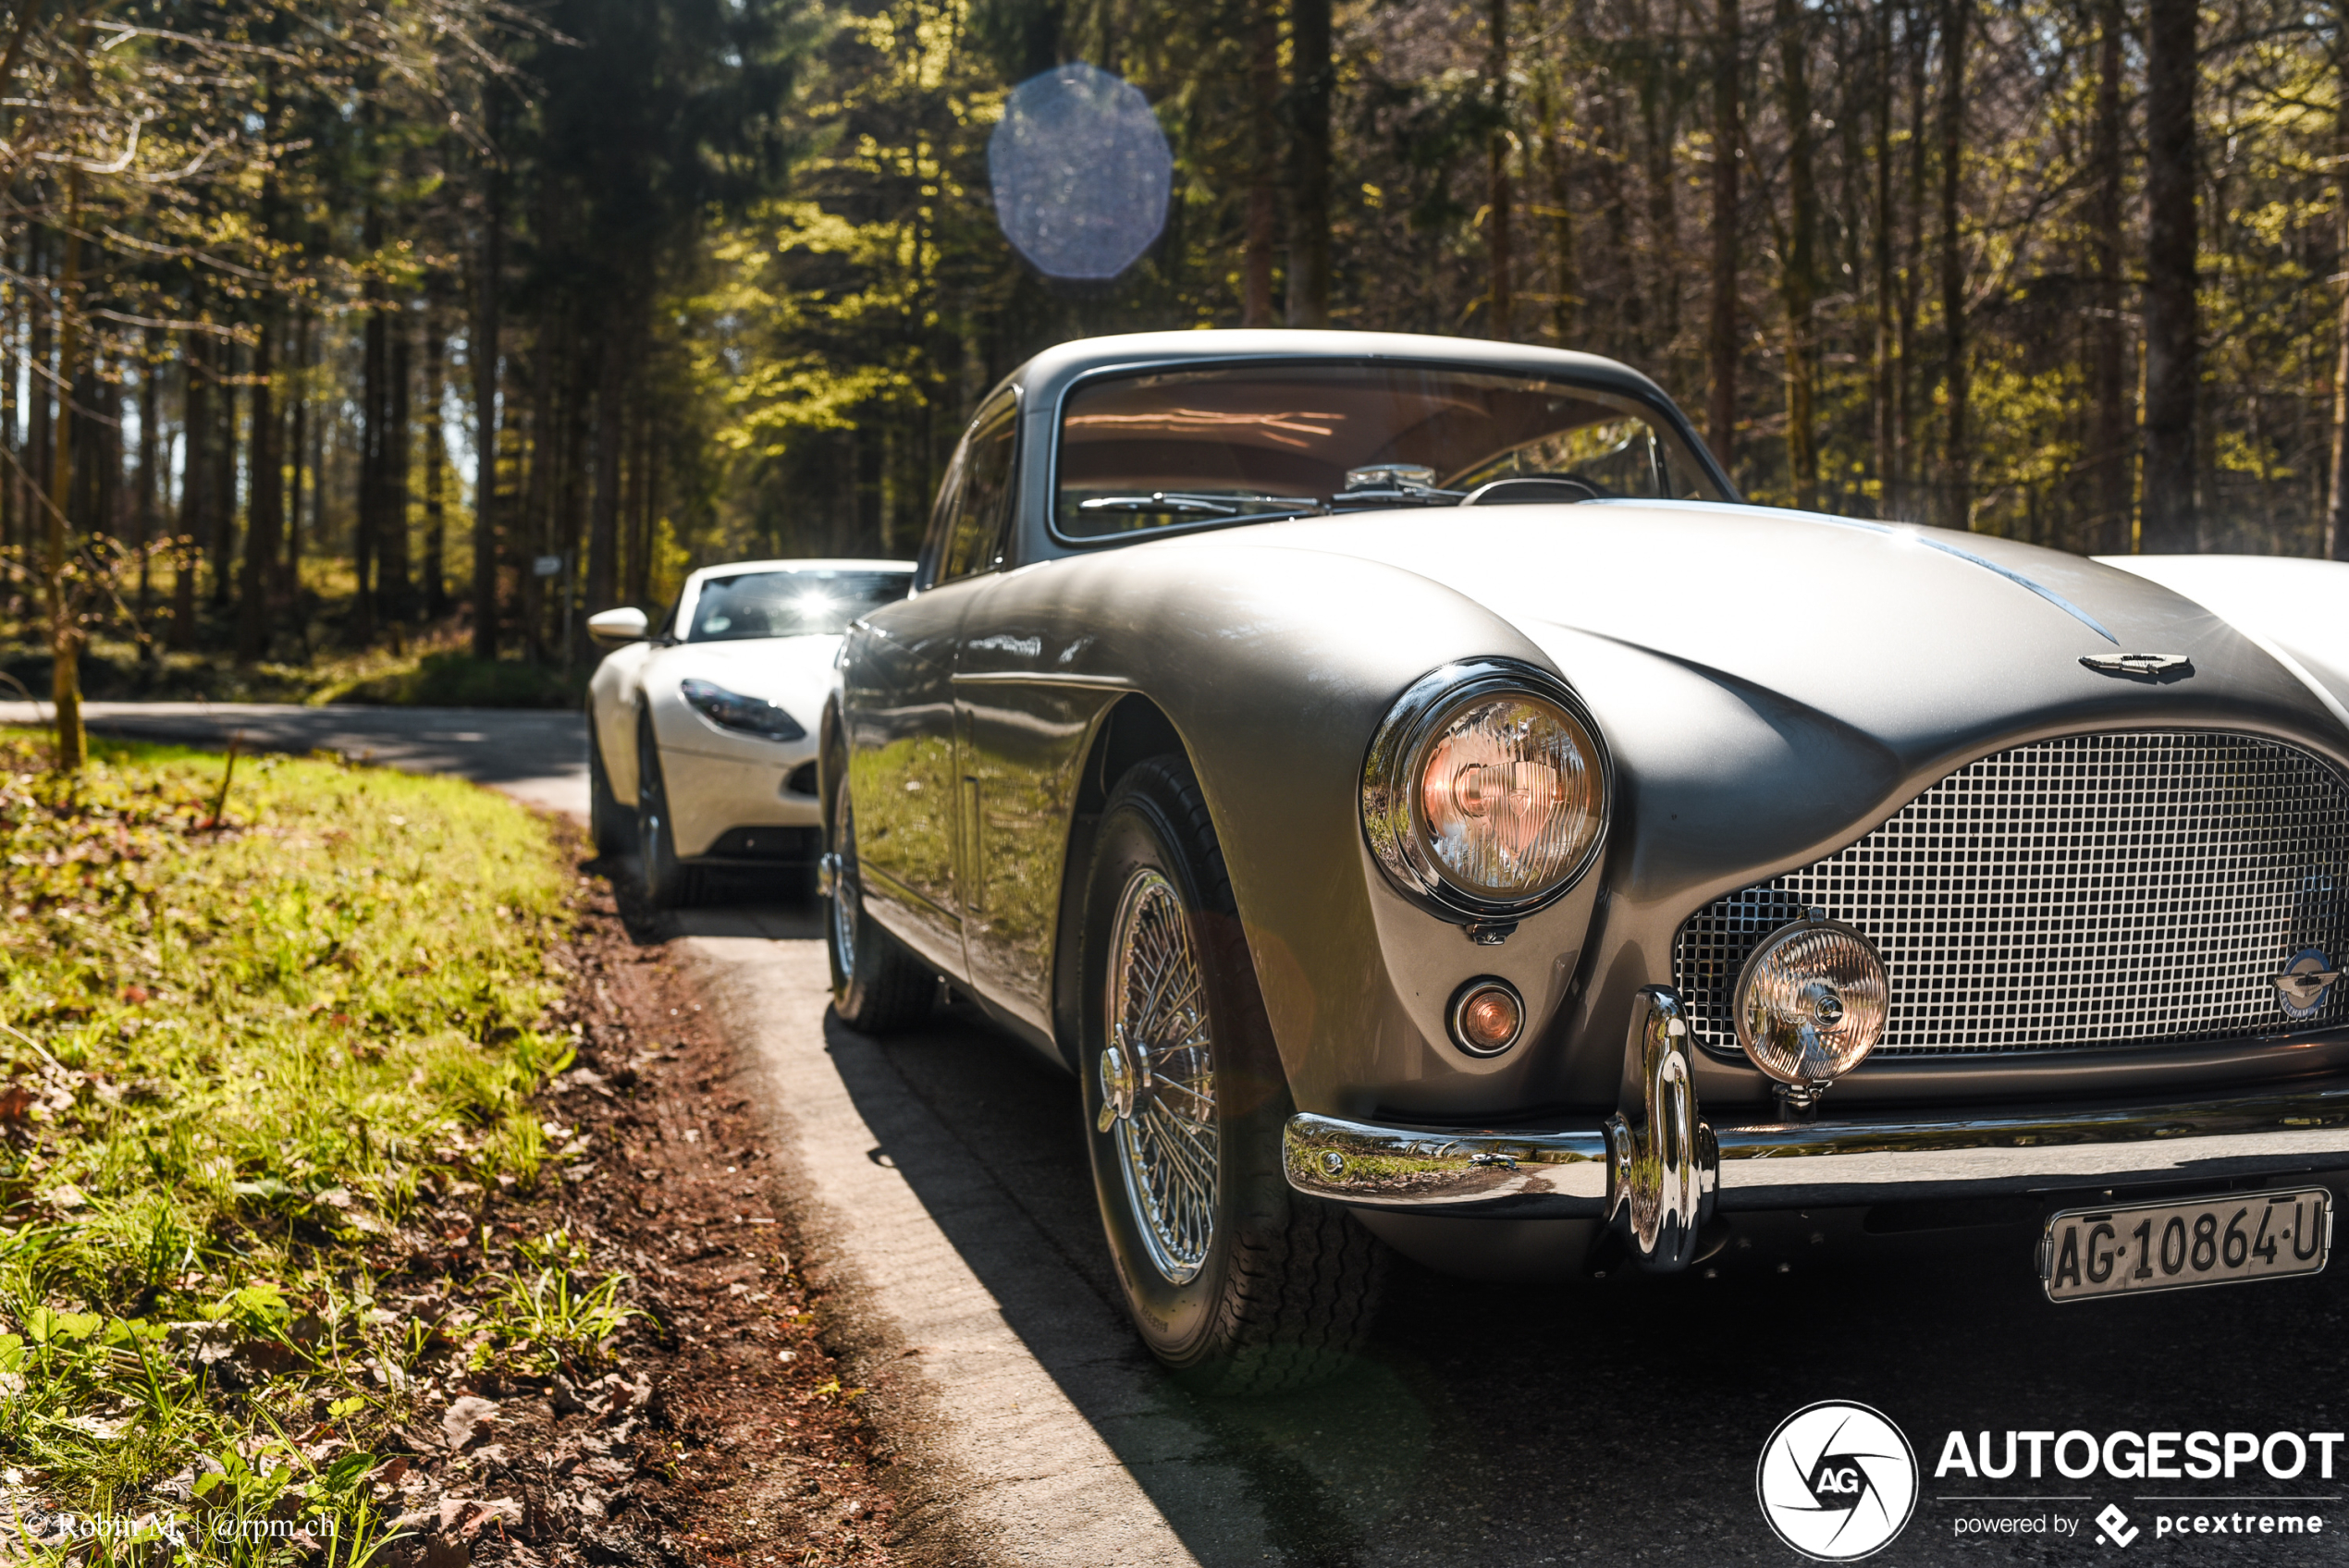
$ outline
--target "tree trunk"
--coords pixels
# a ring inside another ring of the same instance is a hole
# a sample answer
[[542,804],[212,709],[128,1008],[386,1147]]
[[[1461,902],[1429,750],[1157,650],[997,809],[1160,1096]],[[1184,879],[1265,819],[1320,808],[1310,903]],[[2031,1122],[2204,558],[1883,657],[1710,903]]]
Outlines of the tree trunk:
[[[52,314],[41,294],[28,291],[30,367],[26,381],[29,398],[26,461],[30,475],[25,489],[27,525],[23,565],[31,578],[39,575],[32,541],[46,539],[45,505],[55,435],[52,385],[40,372],[50,364],[55,344]],[[52,262],[46,226],[31,225],[28,239],[28,276],[34,279],[47,278]]]
[[[387,400],[387,325],[380,301],[381,285],[371,277],[363,290],[368,302],[363,332],[360,442],[353,554],[355,585],[351,629],[351,639],[362,647],[374,642],[378,619],[377,569],[385,524],[383,515],[385,427]],[[383,237],[380,208],[371,200],[363,225],[363,248],[371,254],[380,248]]]
[[404,312],[393,306],[385,310],[387,334],[384,438],[378,453],[380,495],[377,540],[378,562],[377,600],[383,619],[393,628],[395,638],[403,638],[412,613],[409,505],[412,427],[411,400],[412,325]]
[[86,761],[86,739],[82,725],[78,660],[83,639],[66,587],[70,539],[66,516],[71,495],[73,416],[69,390],[78,381],[80,334],[79,330],[82,172],[77,167],[68,174],[68,216],[63,267],[59,278],[58,379],[61,389],[47,523],[46,594],[53,659],[52,694],[55,731],[54,767],[60,773],[77,773]]
[[[2344,281],[2338,311],[2337,356],[2333,377],[2332,441],[2329,495],[2319,554],[2324,559],[2349,560],[2349,281]],[[2349,269],[2349,61],[2344,61],[2338,116],[2338,140],[2335,171],[2340,214],[2342,245],[2335,271]]]
[[131,546],[139,561],[135,606],[139,617],[142,656],[153,648],[143,624],[152,603],[151,553],[154,540],[158,476],[156,470],[156,425],[159,415],[158,379],[164,344],[159,328],[149,328],[144,336],[144,350],[140,361],[140,433],[138,447],[138,486],[132,511]]
[[1291,177],[1287,321],[1292,327],[1320,328],[1329,325],[1332,287],[1331,190],[1331,119],[1334,70],[1332,50],[1332,0],[1292,0],[1292,82],[1290,124]]
[[2199,369],[2196,288],[2195,137],[2196,0],[2146,0],[2146,247],[2145,292],[2145,452],[2140,547],[2147,553],[2187,553],[2198,548],[2195,422]]
[[1943,524],[1962,532],[1971,528],[1971,458],[1968,423],[1969,366],[1965,311],[1963,259],[1960,230],[1966,72],[1972,0],[1945,0],[1943,84],[1940,133],[1940,276],[1944,335],[1944,377],[1947,400],[1943,460]]
[[[1677,64],[1653,56],[1642,63],[1639,75],[1649,234],[1652,254],[1660,259],[1681,256],[1674,157],[1678,139],[1671,84],[1678,72]],[[1654,289],[1654,308],[1642,312],[1653,327],[1659,361],[1656,368],[1669,379],[1677,379],[1676,354],[1681,318],[1682,278],[1675,265],[1660,264],[1647,269]],[[1643,36],[1656,36],[1648,0],[1640,0],[1635,11],[1636,24]],[[1676,0],[1670,31],[1679,31],[1679,0]]]
[[559,507],[558,476],[565,471],[564,422],[558,418],[559,384],[569,379],[560,370],[565,348],[560,332],[550,331],[543,317],[533,336],[530,356],[534,381],[529,428],[527,480],[515,552],[525,559],[519,582],[520,615],[532,661],[544,660],[544,597],[550,580],[529,569],[528,557],[552,551]]
[[[328,472],[326,438],[329,426],[328,408],[322,404],[310,420],[308,459],[310,505],[306,537],[323,541]],[[289,561],[290,580],[288,600],[296,608],[295,628],[306,659],[311,649],[310,622],[300,576],[301,529],[289,530]]]
[[[0,440],[10,461],[0,469],[0,616],[10,612],[17,573],[8,568],[20,562],[18,531],[24,520],[19,472],[24,446],[19,435],[17,366],[22,364],[22,306],[30,289],[22,285],[8,291],[5,307],[0,307],[0,367],[9,367],[0,371]],[[0,248],[0,254],[13,263],[12,247]],[[31,274],[21,275],[28,283]]]
[[1643,361],[1648,358],[1649,346],[1641,265],[1636,250],[1627,175],[1630,163],[1630,141],[1622,91],[1611,88],[1605,94],[1605,118],[1597,169],[1614,270],[1617,307],[1609,350],[1626,360]]
[[[555,619],[549,630],[561,663],[569,665],[571,620],[578,590],[587,516],[594,499],[584,492],[591,476],[584,472],[588,459],[595,386],[590,365],[583,359],[573,361],[564,398],[562,459],[559,468],[559,534],[549,553],[559,555],[564,562],[560,577],[547,580],[547,586],[557,593],[557,602],[547,607]],[[879,539],[879,465],[871,474],[860,473],[859,495],[872,506],[876,515],[866,518],[865,538]]]
[[495,659],[498,642],[497,500],[499,441],[498,398],[499,354],[499,293],[502,273],[503,172],[497,142],[502,100],[494,85],[485,90],[485,131],[488,141],[483,229],[476,271],[473,330],[467,349],[472,370],[475,412],[476,477],[473,498],[473,559],[472,590],[473,653],[477,659]]
[[1818,504],[1818,463],[1815,416],[1816,349],[1814,314],[1817,207],[1808,62],[1809,34],[1801,0],[1776,0],[1776,23],[1779,37],[1781,105],[1788,130],[1789,245],[1780,286],[1786,315],[1787,445],[1790,492],[1797,508],[1814,511]]
[[1740,0],[1717,0],[1713,86],[1713,243],[1709,340],[1710,396],[1707,438],[1716,459],[1726,470],[1734,468],[1738,400],[1737,377],[1740,355],[1738,313],[1740,129]]
[[1505,341],[1512,336],[1513,297],[1510,270],[1512,234],[1508,78],[1509,59],[1507,0],[1488,0],[1488,54],[1486,75],[1492,125],[1488,133],[1487,171],[1488,332],[1493,338]]
[[446,383],[446,336],[437,314],[425,323],[425,360],[424,384],[424,507],[425,525],[423,592],[425,617],[437,620],[447,614],[449,606],[446,578],[446,527],[444,484],[446,441],[441,414]]
[[235,653],[240,663],[253,663],[267,655],[273,626],[278,557],[282,544],[284,488],[274,386],[275,324],[264,315],[252,353],[250,400],[251,437],[249,450],[248,521],[240,585],[240,611]]
[[1894,392],[1895,362],[1893,235],[1895,221],[1892,189],[1894,93],[1892,80],[1892,0],[1876,0],[1873,34],[1874,91],[1876,137],[1875,165],[1875,223],[1873,239],[1874,305],[1872,359],[1874,464],[1878,484],[1877,516],[1888,520],[1900,514],[1901,479]]
[[2125,554],[2131,548],[2134,478],[2132,390],[2128,374],[2122,250],[2124,158],[2123,91],[2125,9],[2122,0],[2098,0],[2101,34],[2092,153],[2097,180],[2093,195],[2091,242],[2095,250],[2097,316],[2093,343],[2095,423],[2090,454],[2096,511],[2084,541],[2091,550]]
[[646,598],[640,586],[645,580],[649,542],[640,530],[639,522],[643,513],[651,445],[649,410],[643,406],[644,399],[631,398],[619,522],[619,575],[617,603],[642,606]]
[[182,435],[183,447],[179,539],[174,546],[173,606],[169,646],[177,650],[191,650],[196,644],[198,545],[208,531],[208,509],[213,492],[209,471],[213,423],[209,404],[210,376],[207,363],[214,345],[207,334],[191,334],[183,359]]
[[1572,348],[1577,328],[1578,286],[1570,196],[1569,132],[1556,104],[1558,88],[1554,73],[1543,73],[1539,107],[1548,200],[1547,224],[1553,271],[1552,335],[1557,346]]
[[216,458],[209,472],[215,491],[209,513],[212,529],[209,552],[212,565],[210,595],[213,606],[223,611],[229,606],[235,576],[233,552],[240,438],[237,345],[231,340],[223,340],[217,359],[219,404]]
[[1249,19],[1250,86],[1250,181],[1245,229],[1242,326],[1269,327],[1278,325],[1273,298],[1274,252],[1279,238],[1280,155],[1278,113],[1280,92],[1278,0],[1253,0]]
[[299,312],[295,349],[296,386],[301,388],[287,399],[290,402],[290,432],[285,455],[290,472],[284,555],[277,570],[279,601],[286,606],[295,628],[306,646],[307,638],[301,576],[303,544],[302,520],[305,482],[314,496],[322,478],[315,464],[310,460],[311,401],[307,394],[314,343],[314,321],[306,306]]
[[89,533],[119,542],[124,455],[120,439],[123,427],[123,401],[119,392],[119,361],[116,362],[112,378],[102,352],[96,352],[80,374],[80,406],[86,410],[108,410],[105,414],[85,421],[84,439],[88,456],[88,474],[77,482],[82,493],[80,509],[75,514],[86,520]]
[[637,510],[634,526],[637,540],[628,599],[630,603],[649,606],[652,601],[652,564],[656,543],[658,487],[660,470],[660,445],[657,437],[657,425],[648,410],[644,420],[640,449],[641,476],[637,487]]
[[[621,460],[628,423],[626,402],[628,374],[622,337],[608,337],[600,351],[594,415],[595,480],[585,580],[585,610],[592,615],[618,603]],[[568,660],[573,652],[567,645],[564,657]]]
[[1920,521],[1930,514],[1927,460],[1921,427],[1922,355],[1917,345],[1925,276],[1925,200],[1929,147],[1927,71],[1930,32],[1921,0],[1908,9],[1906,49],[1910,106],[1910,155],[1907,172],[1908,200],[1900,284],[1898,349],[1900,374],[1895,386],[1899,455],[1904,476],[1902,518]]

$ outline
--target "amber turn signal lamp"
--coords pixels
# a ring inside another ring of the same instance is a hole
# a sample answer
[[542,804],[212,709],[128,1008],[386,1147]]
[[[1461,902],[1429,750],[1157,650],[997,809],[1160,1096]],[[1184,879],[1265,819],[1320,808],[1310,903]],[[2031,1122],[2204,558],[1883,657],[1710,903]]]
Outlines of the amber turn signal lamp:
[[1480,1057],[1496,1056],[1510,1048],[1524,1031],[1524,1006],[1519,993],[1507,982],[1492,976],[1470,981],[1456,993],[1449,1011],[1449,1028],[1454,1041],[1462,1050]]

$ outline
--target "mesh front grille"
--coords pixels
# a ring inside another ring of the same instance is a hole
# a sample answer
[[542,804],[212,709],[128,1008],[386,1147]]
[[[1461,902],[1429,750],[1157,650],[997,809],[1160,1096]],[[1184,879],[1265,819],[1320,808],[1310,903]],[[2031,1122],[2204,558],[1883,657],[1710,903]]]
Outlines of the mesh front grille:
[[1675,976],[1703,1045],[1736,1055],[1731,991],[1743,962],[1761,937],[1814,907],[1868,935],[1891,974],[1891,1011],[1877,1056],[1916,1058],[2253,1035],[2339,1023],[2349,1011],[2349,983],[2336,984],[2313,1019],[2289,1019],[2270,979],[2307,948],[2320,949],[2337,969],[2349,951],[2349,785],[2314,755],[2268,740],[2231,734],[2145,732],[2076,736],[2024,746],[1980,760],[1940,781],[1867,837],[1814,864],[1727,896],[1686,921],[1676,944]]

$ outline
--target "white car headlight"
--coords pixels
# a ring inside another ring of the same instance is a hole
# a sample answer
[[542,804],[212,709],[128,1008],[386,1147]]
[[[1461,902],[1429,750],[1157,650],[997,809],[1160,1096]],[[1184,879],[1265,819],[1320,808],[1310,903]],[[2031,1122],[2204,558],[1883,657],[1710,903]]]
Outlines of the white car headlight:
[[1415,682],[1391,709],[1372,743],[1363,774],[1362,808],[1366,839],[1397,889],[1436,913],[1475,925],[1515,921],[1564,895],[1590,869],[1604,841],[1612,796],[1609,760],[1579,698],[1555,676],[1519,661],[1490,657],[1445,667]]
[[689,678],[681,681],[681,695],[694,710],[719,728],[769,741],[788,742],[805,739],[806,731],[789,712],[763,699],[740,694],[704,680]]

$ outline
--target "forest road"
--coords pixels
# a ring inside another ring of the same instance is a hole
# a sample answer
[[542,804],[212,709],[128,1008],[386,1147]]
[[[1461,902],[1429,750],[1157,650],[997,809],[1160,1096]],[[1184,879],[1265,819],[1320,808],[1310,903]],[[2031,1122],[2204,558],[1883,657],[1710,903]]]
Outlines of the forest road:
[[[1477,1285],[1399,1265],[1372,1344],[1348,1373],[1318,1390],[1261,1402],[1199,1402],[1162,1377],[1125,1328],[1094,1204],[1072,1079],[960,1011],[881,1042],[845,1031],[830,1016],[818,911],[784,905],[697,908],[669,918],[704,996],[769,1082],[771,1115],[798,1165],[825,1281],[857,1320],[876,1415],[909,1457],[908,1525],[937,1518],[998,1562],[1037,1564],[1294,1564],[1322,1568],[1526,1568],[1553,1563],[1796,1564],[1756,1505],[1756,1461],[1778,1423],[1815,1401],[1849,1400],[1879,1409],[1903,1429],[1920,1465],[1915,1512],[1874,1563],[2086,1562],[2340,1564],[2349,1561],[2349,1454],[2336,1451],[2334,1475],[2273,1479],[2257,1463],[2212,1481],[1936,1475],[1950,1435],[2008,1431],[2321,1433],[2349,1428],[2349,1273],[2053,1308],[2035,1283],[2033,1226],[1810,1243],[1725,1252],[1712,1272],[1538,1285]],[[327,709],[271,724],[214,708],[255,734],[473,777],[561,809],[584,810],[584,737],[576,716]],[[2158,1535],[2159,1518],[2199,1514],[2225,1533]],[[2259,1533],[2260,1518],[2323,1519],[2317,1536]],[[2126,1551],[2106,1543],[2096,1520],[2109,1504],[2125,1515]]]
[[[411,772],[452,774],[494,787],[530,804],[585,822],[588,803],[585,717],[576,711],[242,704],[100,702],[84,704],[85,727],[98,734],[224,748],[234,735],[242,750],[297,753],[326,750]],[[0,702],[0,724],[48,723],[48,705]]]

